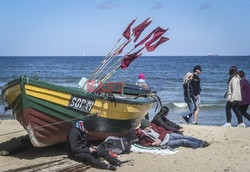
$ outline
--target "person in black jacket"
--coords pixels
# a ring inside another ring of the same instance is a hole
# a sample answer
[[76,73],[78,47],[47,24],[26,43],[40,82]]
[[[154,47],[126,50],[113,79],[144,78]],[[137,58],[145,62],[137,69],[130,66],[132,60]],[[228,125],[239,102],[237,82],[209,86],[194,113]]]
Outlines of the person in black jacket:
[[[79,162],[87,162],[96,167],[101,169],[105,169],[114,171],[116,170],[116,166],[120,166],[122,162],[117,159],[116,158],[111,156],[107,150],[101,149],[95,146],[93,146],[89,144],[88,135],[93,128],[86,122],[80,120],[75,122],[74,121],[73,125],[68,134],[66,144],[67,148],[67,152],[68,158],[72,159]],[[112,165],[109,165],[103,162],[98,157],[102,157],[110,163]]]
[[201,104],[200,93],[201,92],[200,79],[198,75],[201,73],[201,66],[197,65],[196,65],[193,70],[194,74],[193,72],[193,79],[191,80],[191,84],[193,88],[193,91],[195,99],[196,109],[194,113],[193,122],[194,125],[197,125],[197,120],[200,109]]
[[165,106],[163,106],[158,114],[156,114],[152,121],[152,123],[156,124],[157,125],[164,128],[165,130],[172,131],[176,133],[180,133],[180,134],[185,130],[182,127],[167,119],[167,116],[169,112],[169,108]]

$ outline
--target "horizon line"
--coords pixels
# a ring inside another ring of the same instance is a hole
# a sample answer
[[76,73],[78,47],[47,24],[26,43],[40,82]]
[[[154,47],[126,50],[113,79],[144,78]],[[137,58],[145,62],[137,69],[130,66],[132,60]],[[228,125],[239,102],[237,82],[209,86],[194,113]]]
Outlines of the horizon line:
[[[79,55],[0,55],[0,57],[96,57],[101,56],[99,57],[104,57],[107,55],[87,55],[83,56]],[[151,56],[160,57],[189,57],[193,56],[198,57],[220,57],[231,56],[229,57],[234,56],[242,56],[247,57],[245,56],[250,56],[250,54],[248,55],[144,55],[144,56],[142,55],[141,57],[153,57]],[[122,56],[115,56],[118,57],[124,57]]]

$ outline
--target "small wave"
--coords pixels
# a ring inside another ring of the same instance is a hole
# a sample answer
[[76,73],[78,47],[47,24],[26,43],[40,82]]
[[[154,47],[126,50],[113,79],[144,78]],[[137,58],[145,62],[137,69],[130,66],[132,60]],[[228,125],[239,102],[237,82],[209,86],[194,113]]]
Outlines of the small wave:
[[207,88],[203,88],[202,91],[203,92],[209,92],[207,93],[214,92],[226,92],[224,91],[225,89],[223,87],[219,86],[215,88],[213,87],[212,89],[211,87]]
[[186,108],[187,106],[188,105],[184,102],[173,102],[173,104],[175,107],[182,108]]
[[221,105],[211,104],[201,104],[201,107],[212,107],[219,106]]
[[[187,108],[188,107],[186,103],[184,102],[174,102],[171,104],[172,103],[168,104],[171,106],[172,104],[174,107],[181,108]],[[224,105],[214,104],[201,104],[201,107],[204,108],[211,108],[224,107]]]

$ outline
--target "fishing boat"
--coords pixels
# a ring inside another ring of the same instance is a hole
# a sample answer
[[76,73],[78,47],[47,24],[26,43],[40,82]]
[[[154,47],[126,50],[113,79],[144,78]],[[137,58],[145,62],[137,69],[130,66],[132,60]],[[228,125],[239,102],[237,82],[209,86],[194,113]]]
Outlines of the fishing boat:
[[[7,104],[6,110],[12,110],[14,116],[27,131],[32,144],[37,147],[42,147],[59,143],[65,142],[69,130],[73,120],[81,119],[93,126],[94,130],[90,135],[90,139],[95,140],[102,140],[109,136],[116,136],[120,137],[128,135],[133,129],[139,125],[141,120],[149,111],[155,102],[161,103],[155,91],[139,86],[126,84],[121,82],[106,82],[114,73],[121,69],[126,69],[132,61],[141,56],[143,48],[146,48],[148,52],[152,52],[161,44],[169,39],[161,36],[168,30],[157,27],[145,38],[141,41],[130,51],[116,61],[113,61],[123,50],[127,44],[131,42],[132,39],[137,40],[141,33],[152,21],[148,18],[133,29],[133,35],[130,34],[131,25],[136,21],[132,21],[123,33],[125,41],[119,45],[120,38],[113,49],[107,55],[102,62],[88,79],[83,77],[79,83],[79,87],[71,87],[53,84],[45,81],[41,81],[36,78],[21,76],[16,79],[9,82],[3,87],[2,92],[3,97]],[[144,46],[132,54],[131,52],[139,46]],[[152,39],[148,40],[152,35]],[[155,44],[151,44],[158,40]]]
[[66,140],[67,133],[71,125],[71,121],[75,119],[82,119],[87,121],[94,125],[95,131],[92,132],[91,137],[93,139],[101,140],[111,135],[116,136],[125,136],[134,128],[139,124],[141,119],[147,114],[155,101],[151,96],[153,93],[149,90],[130,86],[125,84],[123,87],[124,91],[119,93],[115,90],[109,94],[103,94],[89,93],[79,88],[67,87],[52,84],[29,78],[25,76],[21,76],[5,85],[2,92],[5,100],[8,104],[7,108],[12,110],[15,117],[27,131],[31,141],[34,146],[41,147],[55,144],[63,142]]

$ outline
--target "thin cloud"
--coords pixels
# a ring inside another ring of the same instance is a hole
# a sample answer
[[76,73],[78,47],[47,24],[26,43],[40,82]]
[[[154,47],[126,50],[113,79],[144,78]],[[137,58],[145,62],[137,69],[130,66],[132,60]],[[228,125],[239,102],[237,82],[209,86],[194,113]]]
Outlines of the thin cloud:
[[202,3],[200,7],[198,8],[202,10],[209,9],[211,8],[210,4],[206,3]]
[[96,4],[96,8],[101,9],[110,9],[120,6],[117,2],[116,4],[116,1],[112,0],[107,0],[109,1],[105,1],[97,5]]
[[154,5],[149,8],[153,9],[162,9],[164,6],[164,4],[160,2],[154,1],[153,4]]

